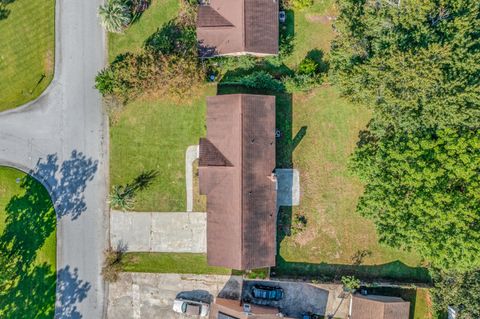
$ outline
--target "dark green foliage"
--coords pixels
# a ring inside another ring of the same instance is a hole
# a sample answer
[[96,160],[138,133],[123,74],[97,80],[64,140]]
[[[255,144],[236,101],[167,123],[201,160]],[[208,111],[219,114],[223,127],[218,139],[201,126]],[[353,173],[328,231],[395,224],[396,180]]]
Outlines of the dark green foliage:
[[150,50],[147,50],[138,54],[128,53],[118,57],[109,67],[101,71],[96,78],[96,88],[104,95],[112,94],[126,100],[134,98],[141,94],[154,90],[157,94],[161,92],[175,96],[189,96],[189,92],[193,92],[193,89],[203,82],[205,76],[204,71],[196,58],[191,56],[167,55]]
[[341,279],[341,281],[345,291],[353,293],[354,291],[360,287],[360,280],[353,276],[343,276]]
[[435,308],[439,312],[445,312],[449,305],[458,311],[457,319],[475,319],[480,318],[480,269],[463,273],[454,271],[446,272],[434,272],[435,287],[432,291],[432,294]]
[[312,59],[308,57],[305,57],[301,62],[298,67],[298,72],[299,74],[308,75],[312,75],[316,73],[318,68],[318,66],[316,62]]
[[290,93],[305,91],[308,91],[318,86],[321,82],[321,78],[317,75],[300,74],[296,74],[291,77],[288,76],[283,79],[285,86],[286,91]]
[[349,99],[370,105],[374,111],[373,118],[366,131],[361,133],[360,140],[352,161],[352,168],[367,186],[358,206],[358,211],[374,220],[381,240],[390,245],[419,251],[427,261],[439,268],[465,270],[480,267],[480,183],[478,167],[480,167],[480,69],[480,2],[464,0],[428,1],[374,1],[340,0],[341,14],[336,24],[339,34],[333,45],[331,57],[333,79]]
[[239,85],[251,88],[276,91],[281,92],[284,90],[284,86],[282,82],[274,78],[268,73],[264,71],[258,71],[246,75],[240,76],[233,76],[225,79],[221,84],[230,85]]
[[30,176],[26,176],[22,181],[21,187],[26,193],[12,197],[5,209],[6,213],[6,225],[0,237],[0,318],[53,318],[55,307],[55,286],[56,278],[54,270],[55,266],[44,263],[40,264],[36,262],[37,254],[49,236],[55,231],[56,217],[52,202],[47,192],[42,185]]
[[366,185],[365,193],[358,204],[358,211],[374,220],[382,241],[394,247],[413,248],[417,250],[435,266],[445,268],[467,269],[480,266],[480,176],[478,170],[480,166],[480,132],[476,130],[458,131],[447,129],[434,132],[421,133],[399,134],[379,139],[367,132],[362,138],[352,161],[352,167]]
[[336,81],[341,87],[344,93],[352,99],[371,105],[376,112],[375,120],[381,124],[381,130],[388,127],[400,130],[412,131],[421,128],[440,128],[456,126],[478,127],[480,123],[480,35],[480,2],[467,0],[423,1],[414,0],[401,1],[401,5],[392,5],[393,1],[376,2],[372,1],[340,0],[341,13],[336,25],[340,35],[333,44],[332,56],[331,60]]
[[313,50],[308,53],[306,57],[302,60],[297,69],[296,73],[292,76],[286,76],[283,80],[285,84],[286,91],[290,93],[305,91],[308,91],[320,85],[323,81],[323,76],[328,70],[328,65],[323,59],[323,52],[319,50]]
[[313,0],[283,0],[281,3],[281,7],[285,9],[302,9],[310,7],[312,4],[313,6]]
[[176,21],[170,21],[148,38],[145,42],[145,48],[157,52],[165,54],[165,55],[172,54],[188,55],[195,56],[197,53],[196,30],[192,27],[185,27],[181,25]]
[[107,68],[99,72],[95,80],[95,86],[103,96],[112,95],[125,101],[137,98],[139,95],[152,93],[158,95],[166,94],[179,98],[187,98],[192,96],[198,86],[202,84],[205,78],[205,69],[197,57],[197,46],[195,29],[192,18],[194,11],[193,6],[182,1],[182,11],[177,19],[170,21],[160,28],[145,41],[144,49],[136,54],[128,52],[117,57]]

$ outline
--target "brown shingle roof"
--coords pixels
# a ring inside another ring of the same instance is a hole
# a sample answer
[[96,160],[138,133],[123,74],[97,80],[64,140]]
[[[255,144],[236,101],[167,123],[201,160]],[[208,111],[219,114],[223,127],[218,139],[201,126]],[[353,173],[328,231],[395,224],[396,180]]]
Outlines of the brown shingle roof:
[[[275,96],[269,96],[236,94],[207,97],[207,140],[201,140],[199,173],[201,193],[207,195],[207,254],[209,264],[236,269],[252,269],[275,265],[276,243],[276,182],[272,177],[272,173],[275,168]],[[222,162],[218,153],[231,165],[211,165],[208,163],[218,164]]]
[[278,14],[279,8],[278,0],[210,0],[209,5],[202,5],[199,7],[197,20],[197,37],[199,42],[200,52],[200,56],[208,56],[249,53],[251,54],[266,55],[278,54],[278,46],[279,24]]
[[210,6],[201,6],[198,8],[197,27],[233,27],[234,25],[226,19],[219,13]]
[[[210,319],[232,319],[230,318],[239,319],[277,319],[280,317],[278,315],[280,312],[278,308],[250,304],[250,308],[251,310],[250,314],[244,313],[242,304],[239,300],[235,300],[220,298],[217,297],[215,301],[212,306],[210,314]],[[288,319],[288,317],[284,317],[282,318]]]
[[409,318],[409,313],[410,303],[398,297],[394,297],[371,295],[367,296],[357,295],[352,296],[352,314],[351,319],[407,319]]

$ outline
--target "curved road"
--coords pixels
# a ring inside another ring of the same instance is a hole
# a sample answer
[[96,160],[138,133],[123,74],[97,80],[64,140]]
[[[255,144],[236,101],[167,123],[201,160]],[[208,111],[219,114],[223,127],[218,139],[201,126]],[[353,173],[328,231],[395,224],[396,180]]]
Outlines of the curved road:
[[16,167],[32,174],[47,187],[55,204],[57,215],[57,292],[55,318],[75,318],[96,319],[105,317],[105,287],[100,274],[104,248],[107,242],[108,224],[106,203],[108,174],[108,128],[99,93],[94,88],[94,77],[106,62],[105,34],[101,28],[97,16],[97,9],[102,0],[56,0],[56,35],[55,76],[47,91],[36,100],[17,109],[0,113],[0,164]]

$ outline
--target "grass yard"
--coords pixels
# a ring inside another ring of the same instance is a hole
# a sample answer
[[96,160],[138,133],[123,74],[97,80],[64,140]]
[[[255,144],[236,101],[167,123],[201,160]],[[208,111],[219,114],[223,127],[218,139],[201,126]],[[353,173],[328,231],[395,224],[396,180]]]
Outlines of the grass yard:
[[[408,282],[429,282],[429,277],[416,254],[397,250],[379,244],[373,223],[357,214],[355,208],[363,187],[357,179],[349,174],[347,169],[348,159],[355,147],[359,133],[369,121],[370,113],[367,109],[350,103],[340,97],[336,89],[327,84],[311,92],[295,94],[277,93],[277,127],[283,132],[277,147],[277,167],[296,167],[301,173],[301,205],[292,209],[284,208],[279,217],[279,231],[280,235],[277,267],[273,271],[272,275],[288,277],[312,277],[338,280],[343,274],[354,274],[363,279],[375,280],[380,278]],[[184,157],[187,146],[198,143],[198,138],[205,135],[205,96],[238,92],[238,88],[221,86],[207,86],[190,105],[180,105],[165,98],[137,101],[129,103],[111,128],[111,168],[112,184],[124,184],[130,181],[143,170],[157,169],[159,174],[151,188],[139,194],[135,211],[183,211],[185,207],[185,186]],[[317,48],[328,54],[330,43],[334,36],[332,25],[336,9],[331,0],[316,0],[312,8],[288,13],[287,26],[295,35],[295,51],[285,61],[286,67],[294,69],[307,53]],[[139,21],[124,35],[110,37],[110,58],[123,51],[139,49],[147,37],[174,15],[172,8],[179,9],[176,0],[154,2]],[[166,266],[156,267],[165,256],[152,254],[134,254],[126,259],[125,269],[131,271],[163,271]],[[204,198],[196,196],[195,202],[196,209],[204,208]],[[186,255],[182,261],[187,264],[194,264],[197,257]],[[299,216],[304,216],[308,223],[300,228],[296,222]],[[168,261],[166,265],[176,265],[182,273],[183,265]],[[165,17],[154,21],[150,18],[163,13]]]
[[[279,218],[287,218],[287,225],[299,215],[307,218],[307,226],[284,237],[279,246],[279,262],[276,272],[280,274],[300,275],[307,270],[311,273],[318,267],[318,274],[327,271],[331,275],[339,275],[352,272],[351,267],[343,266],[352,264],[377,265],[376,267],[352,267],[359,270],[355,274],[365,278],[373,278],[381,276],[385,278],[424,281],[429,279],[425,270],[416,268],[421,262],[416,254],[389,248],[379,244],[373,223],[358,215],[355,210],[357,200],[362,192],[362,185],[347,172],[348,158],[354,149],[359,131],[364,128],[371,116],[365,108],[352,105],[340,97],[334,88],[326,86],[308,94],[295,95],[293,99],[292,112],[292,139],[303,128],[307,132],[293,152],[292,158],[294,167],[300,170],[301,195],[301,205],[292,209],[284,209]],[[322,267],[322,263],[329,264]],[[332,265],[339,265],[332,269]]]
[[[8,266],[0,270],[8,278],[13,277],[15,284],[0,291],[0,318],[52,318],[54,310],[56,274],[56,238],[55,234],[56,222],[55,212],[50,197],[42,185],[24,173],[14,169],[0,167],[0,248],[7,257]],[[7,271],[13,269],[13,274]]]
[[319,49],[326,53],[330,51],[330,45],[335,35],[332,29],[332,19],[337,13],[337,11],[334,0],[315,0],[312,7],[302,10],[288,11],[286,25],[283,27],[288,29],[288,34],[294,34],[294,53],[286,59],[285,64],[290,67],[298,65],[311,49]]
[[137,22],[136,22],[127,29],[124,34],[118,34],[110,33],[108,36],[109,61],[113,61],[117,55],[127,52],[134,52],[142,47],[146,39],[165,23],[176,16],[179,9],[179,0],[152,0],[150,7],[144,12]]
[[36,98],[42,93],[52,80],[54,71],[54,34],[55,0],[14,0],[6,2],[4,6],[9,15],[4,16],[0,13],[0,99],[0,111],[2,111],[16,107]]
[[116,123],[110,128],[111,142],[111,185],[116,185],[128,183],[144,170],[158,170],[158,175],[149,188],[137,195],[135,207],[135,211],[184,211],[186,207],[185,153],[188,146],[198,144],[199,138],[205,135],[205,119],[206,95],[215,95],[215,87],[209,87],[190,104],[180,105],[167,99],[159,99],[155,101],[138,101],[128,104]]
[[145,272],[168,273],[202,274],[231,275],[231,270],[219,267],[212,267],[207,265],[207,260],[206,255],[202,254],[174,253],[126,253],[122,260],[123,266],[123,270],[129,272]]

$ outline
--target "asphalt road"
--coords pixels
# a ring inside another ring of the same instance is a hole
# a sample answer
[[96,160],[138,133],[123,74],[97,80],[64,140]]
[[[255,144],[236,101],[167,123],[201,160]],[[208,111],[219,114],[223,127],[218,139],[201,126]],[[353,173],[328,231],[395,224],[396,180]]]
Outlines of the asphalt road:
[[104,284],[100,274],[104,248],[107,242],[108,224],[106,203],[108,174],[108,128],[99,93],[94,88],[94,77],[106,62],[105,34],[98,21],[97,10],[102,0],[56,0],[56,40],[55,75],[52,84],[39,99],[17,109],[0,113],[0,164],[15,167],[31,173],[45,185],[51,193],[57,212],[57,285],[56,318],[84,318],[89,319],[104,318],[106,310]]

